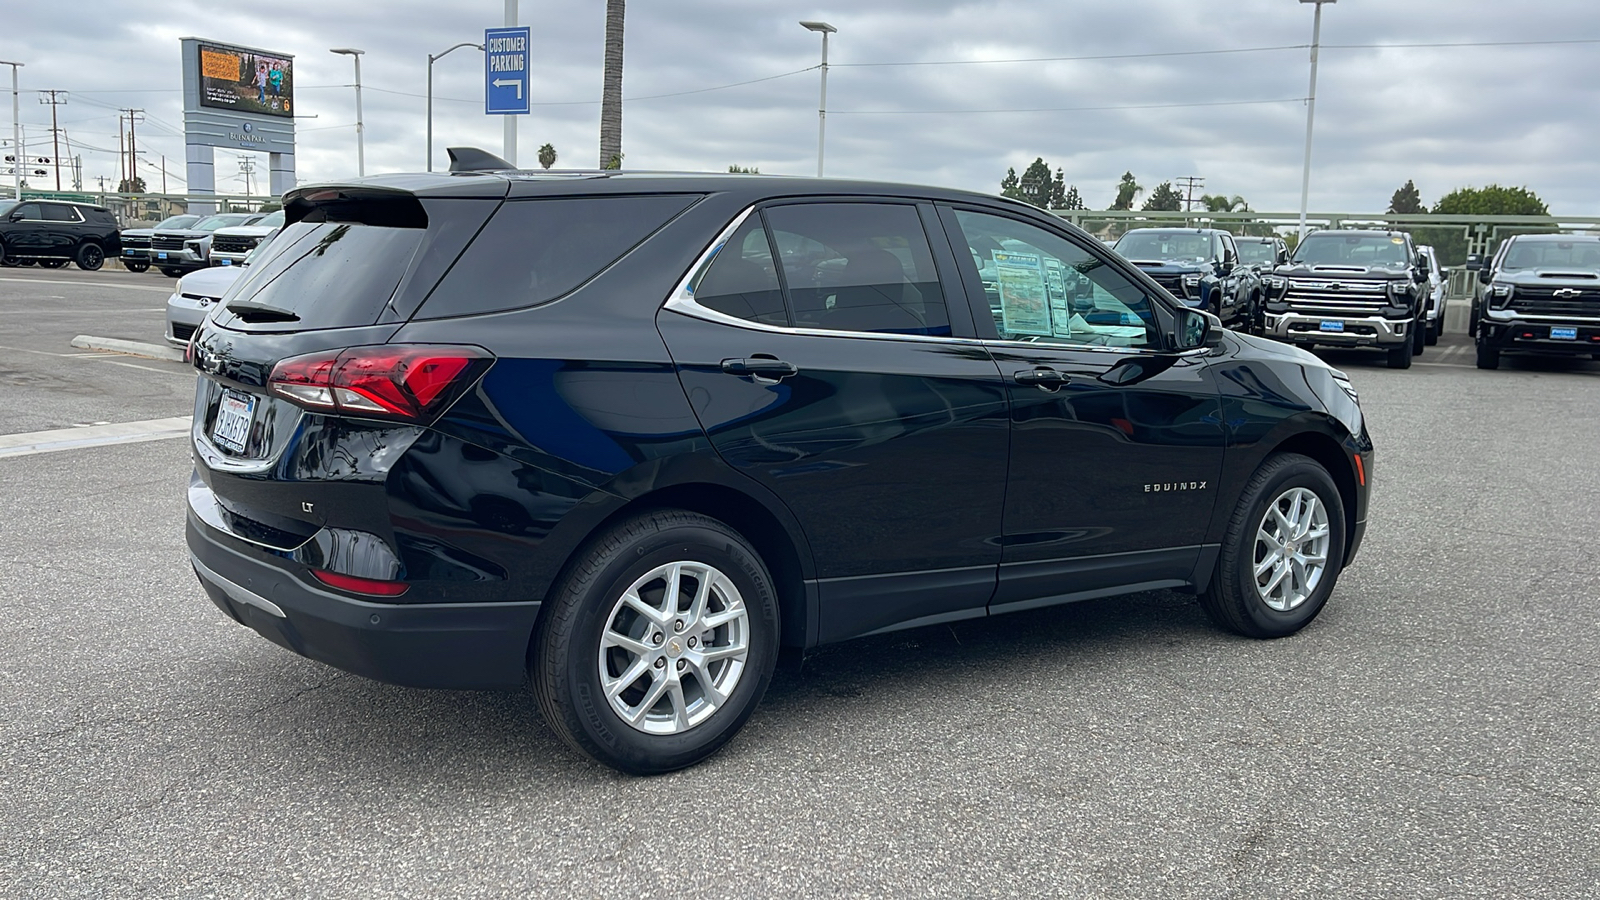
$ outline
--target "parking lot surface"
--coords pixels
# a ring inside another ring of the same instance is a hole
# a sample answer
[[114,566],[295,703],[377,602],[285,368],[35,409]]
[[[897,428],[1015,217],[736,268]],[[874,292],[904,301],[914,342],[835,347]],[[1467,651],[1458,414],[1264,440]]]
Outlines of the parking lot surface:
[[[1360,391],[1378,451],[1368,540],[1319,620],[1291,639],[1256,643],[1210,627],[1192,596],[1159,592],[892,634],[833,647],[779,676],[748,728],[708,764],[666,777],[631,779],[571,755],[546,728],[527,692],[459,693],[396,688],[345,675],[282,650],[222,617],[196,585],[183,543],[183,491],[191,469],[184,439],[0,457],[0,710],[0,897],[223,896],[679,896],[1594,897],[1600,874],[1600,566],[1588,536],[1600,529],[1600,363],[1509,361],[1497,372],[1476,371],[1465,337],[1451,334],[1409,371],[1385,370],[1381,354],[1331,353]],[[193,381],[181,364],[73,350],[67,342],[82,333],[159,343],[167,280],[158,275],[0,269],[0,435],[188,415]]]

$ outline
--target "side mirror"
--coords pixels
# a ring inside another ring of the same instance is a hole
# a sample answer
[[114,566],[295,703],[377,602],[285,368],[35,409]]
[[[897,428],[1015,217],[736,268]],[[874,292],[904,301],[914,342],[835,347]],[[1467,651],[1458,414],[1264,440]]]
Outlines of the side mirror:
[[1490,266],[1484,265],[1477,270],[1478,281],[1483,284],[1488,284],[1492,281],[1493,271]]
[[1427,257],[1421,253],[1416,253],[1413,260],[1413,265],[1418,268],[1424,270],[1428,270],[1428,264]]
[[16,210],[9,214],[9,221],[15,222],[23,220],[24,216],[23,212],[20,210]]
[[1484,261],[1481,254],[1471,254],[1467,256],[1464,266],[1467,270],[1478,271],[1484,267]]
[[1190,308],[1182,308],[1175,311],[1175,349],[1180,352],[1198,349],[1207,346],[1213,332],[1221,327],[1220,319],[1206,312]]

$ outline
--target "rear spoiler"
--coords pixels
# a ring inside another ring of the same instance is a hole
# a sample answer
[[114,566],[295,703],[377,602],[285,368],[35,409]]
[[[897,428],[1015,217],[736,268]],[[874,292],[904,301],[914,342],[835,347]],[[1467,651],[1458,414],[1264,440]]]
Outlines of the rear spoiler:
[[344,222],[386,227],[427,228],[428,217],[421,203],[415,195],[407,191],[363,186],[332,187],[322,186],[294,190],[285,195],[285,224],[290,225],[300,221],[317,222]]

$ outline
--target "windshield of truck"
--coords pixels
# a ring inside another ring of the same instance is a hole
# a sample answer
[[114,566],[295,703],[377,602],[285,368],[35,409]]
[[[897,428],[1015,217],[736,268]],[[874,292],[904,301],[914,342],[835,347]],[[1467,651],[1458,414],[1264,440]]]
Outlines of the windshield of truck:
[[191,227],[190,231],[211,232],[221,228],[242,225],[252,218],[254,214],[225,214],[213,216],[203,219]]
[[1292,263],[1315,266],[1321,265],[1402,269],[1409,265],[1405,238],[1382,235],[1352,235],[1333,232],[1309,234],[1296,249],[1292,259]]
[[1572,270],[1586,270],[1600,274],[1600,239],[1551,241],[1513,240],[1500,267],[1504,270],[1543,268],[1558,268]]
[[1203,262],[1213,258],[1211,237],[1202,233],[1133,231],[1126,234],[1117,242],[1114,249],[1125,258],[1131,260],[1152,260],[1194,262]]
[[1268,242],[1262,242],[1236,239],[1236,244],[1241,262],[1247,265],[1254,264],[1272,265],[1275,261],[1275,244]]
[[158,230],[174,230],[187,229],[202,217],[192,214],[183,214],[169,217],[163,220],[154,227]]

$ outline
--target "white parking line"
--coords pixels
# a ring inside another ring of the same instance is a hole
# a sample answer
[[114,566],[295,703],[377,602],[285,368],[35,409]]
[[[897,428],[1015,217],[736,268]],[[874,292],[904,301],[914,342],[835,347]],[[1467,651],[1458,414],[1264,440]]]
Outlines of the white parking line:
[[192,418],[185,416],[103,425],[58,429],[18,434],[0,435],[0,458],[29,455],[113,444],[142,442],[178,438],[189,434]]
[[113,282],[63,281],[36,279],[0,277],[0,282],[47,285],[69,285],[105,288],[115,290],[130,290],[152,292],[167,294],[173,293],[171,287],[160,287],[126,284]]

